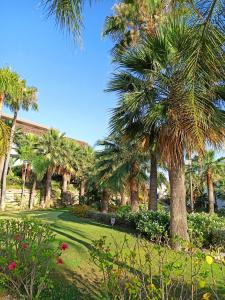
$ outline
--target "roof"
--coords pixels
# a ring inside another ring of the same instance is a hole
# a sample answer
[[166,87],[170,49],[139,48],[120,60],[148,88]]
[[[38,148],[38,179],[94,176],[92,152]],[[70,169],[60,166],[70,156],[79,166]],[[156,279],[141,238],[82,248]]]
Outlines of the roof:
[[[32,133],[32,134],[40,136],[48,132],[51,128],[41,124],[26,120],[18,119],[17,118],[16,127],[17,128],[21,129],[24,133]],[[4,120],[12,120],[13,118],[12,116],[4,113],[3,112],[1,118]],[[88,146],[88,144],[86,142],[70,138],[70,139],[75,141],[77,143],[82,146]]]

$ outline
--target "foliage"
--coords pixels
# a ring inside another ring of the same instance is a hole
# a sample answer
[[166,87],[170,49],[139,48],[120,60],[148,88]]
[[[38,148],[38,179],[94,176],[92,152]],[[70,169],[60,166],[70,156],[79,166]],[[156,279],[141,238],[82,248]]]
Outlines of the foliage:
[[125,218],[128,214],[129,213],[131,212],[131,208],[130,205],[122,205],[124,206],[120,206],[117,211],[116,214],[118,216],[121,218]]
[[104,213],[92,210],[88,211],[86,216],[91,219],[96,221],[107,225],[111,225],[111,219],[114,218],[115,218],[115,225],[117,225],[121,226],[125,225],[125,224],[124,220],[120,219],[115,213]]
[[[78,38],[80,37],[80,28],[82,25],[82,12],[83,6],[85,1],[83,0],[49,0],[42,0],[41,2],[45,11],[46,11],[47,15],[48,16],[52,16],[55,18],[56,22],[61,28],[65,29],[70,33],[72,33],[73,37],[77,39]],[[88,2],[91,3],[91,0]]]
[[220,217],[215,214],[213,215],[209,215],[205,213],[196,213],[194,214],[190,214],[188,217],[189,230],[192,236],[192,239],[196,241],[200,242],[203,247],[221,247],[224,251],[225,247],[225,221],[224,217]]
[[74,205],[72,209],[72,211],[76,216],[81,217],[86,217],[88,212],[90,211],[91,207],[87,205],[83,204],[84,205]]
[[54,235],[48,226],[43,226],[40,222],[26,219],[22,220],[7,219],[5,220],[0,220],[0,260],[1,268],[0,272],[1,276],[0,284],[8,289],[11,289],[13,294],[15,293],[19,298],[38,299],[41,292],[46,289],[51,288],[52,283],[49,277],[56,263],[62,263],[61,255],[63,250],[66,247],[54,249],[52,243],[56,240]]
[[8,188],[13,187],[13,188],[17,188],[21,189],[22,185],[22,183],[23,183],[21,178],[13,174],[15,173],[11,172],[7,175],[7,184]]
[[[122,299],[127,300],[156,299],[209,299],[214,296],[219,300],[223,293],[218,289],[216,283],[220,284],[213,271],[212,264],[214,264],[214,253],[203,253],[201,249],[195,248],[190,244],[188,246],[190,250],[185,252],[185,247],[182,252],[172,252],[169,248],[147,242],[138,238],[135,243],[130,243],[126,237],[122,243],[113,240],[113,244],[108,244],[105,236],[100,239],[93,242],[93,246],[90,252],[92,259],[102,273],[103,278],[102,289],[102,299],[113,299],[117,300]],[[218,267],[223,278],[224,276],[224,265],[219,262]]]
[[157,240],[160,238],[165,238],[168,236],[169,228],[169,222],[170,220],[169,213],[165,211],[160,211],[155,212],[153,211],[143,211],[145,210],[141,211],[136,214],[130,214],[129,220],[130,218],[131,222],[134,222],[137,230],[148,237],[151,240]]
[[[169,213],[163,210],[155,212],[151,211],[141,210],[140,212],[136,213],[127,212],[128,208],[124,207],[124,212],[119,210],[117,215],[115,215],[119,217],[121,223],[127,224],[141,234],[145,236],[152,241],[158,240],[160,239],[162,241],[166,239],[170,236],[170,217]],[[190,234],[195,245],[201,246],[209,248],[210,247],[220,247],[225,250],[225,222],[224,218],[216,215],[209,216],[208,214],[204,213],[194,213],[188,215],[188,226]]]

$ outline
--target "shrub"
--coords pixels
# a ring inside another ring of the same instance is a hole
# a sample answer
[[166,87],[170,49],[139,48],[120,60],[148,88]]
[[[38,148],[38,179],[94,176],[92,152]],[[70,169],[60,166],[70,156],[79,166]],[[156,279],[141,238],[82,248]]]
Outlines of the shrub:
[[91,208],[91,207],[87,205],[83,204],[84,205],[77,205],[73,206],[72,211],[76,216],[81,217],[86,217],[89,210],[90,212]]
[[124,218],[125,219],[127,215],[131,212],[131,206],[127,205],[122,205],[124,206],[120,206],[118,209],[116,214],[121,218]]
[[111,218],[116,218],[116,223],[114,224],[117,224],[118,219],[114,213],[103,213],[95,211],[91,210],[93,211],[88,211],[86,216],[91,219],[96,221],[102,223],[109,225],[111,225]]
[[144,234],[151,240],[159,239],[169,235],[169,227],[170,219],[169,214],[165,211],[156,211],[158,212],[150,211],[141,211],[135,215],[134,220],[135,224],[138,231]]
[[22,178],[15,175],[11,172],[10,172],[7,177],[7,186],[9,186],[15,188],[21,189],[23,183],[22,182]]
[[188,215],[188,225],[191,236],[192,234],[192,239],[195,239],[205,247],[213,246],[214,247],[221,247],[225,250],[225,219],[222,217],[217,216],[216,214],[212,215],[210,215],[206,213],[196,213]]
[[[184,248],[182,252],[173,252],[167,247],[161,247],[160,245],[154,244],[142,239],[137,239],[135,243],[131,243],[126,236],[121,244],[114,240],[114,244],[107,244],[106,237],[102,238],[94,242],[93,247],[90,253],[93,261],[101,271],[103,276],[101,291],[103,299],[107,299],[120,300],[118,299],[130,300],[155,299],[153,300],[168,299],[222,299],[224,291],[221,281],[224,277],[225,266],[222,264],[214,266],[215,265],[213,253],[204,253],[199,249],[189,245],[190,252],[185,252]],[[216,276],[214,272],[218,269]]]
[[56,263],[62,264],[61,254],[63,250],[69,246],[65,243],[57,249],[53,248],[52,244],[55,240],[55,237],[48,226],[43,226],[39,221],[21,220],[0,220],[0,285],[10,290],[20,298],[24,299],[38,299],[42,291],[51,287],[52,283],[49,276]]

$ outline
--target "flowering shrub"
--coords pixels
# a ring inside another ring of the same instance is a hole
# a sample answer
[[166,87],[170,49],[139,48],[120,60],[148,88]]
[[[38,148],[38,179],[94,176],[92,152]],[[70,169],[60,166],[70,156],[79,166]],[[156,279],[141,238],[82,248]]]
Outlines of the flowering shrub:
[[42,291],[51,287],[52,283],[49,275],[53,269],[56,263],[60,264],[64,263],[61,257],[62,252],[68,248],[68,246],[65,242],[56,249],[53,248],[52,243],[55,242],[55,237],[50,229],[47,225],[43,226],[39,221],[19,220],[7,219],[9,220],[0,220],[0,286],[11,290],[11,292],[20,298],[33,299],[38,299]]
[[121,244],[115,240],[113,244],[107,244],[106,237],[102,238],[94,242],[93,247],[90,253],[93,261],[102,273],[103,277],[101,291],[103,299],[120,300],[118,299],[130,300],[155,299],[153,300],[170,299],[223,299],[225,290],[223,284],[225,278],[224,276],[225,266],[222,262],[218,264],[214,262],[213,253],[204,253],[198,248],[194,248],[191,243],[187,245],[189,250],[180,252],[171,251],[168,247],[151,243],[143,239],[139,239],[133,244],[125,237]]
[[192,237],[192,239],[197,240],[203,245],[201,246],[208,247],[212,246],[215,247],[221,247],[224,251],[225,249],[225,218],[223,217],[219,217],[218,215],[214,214],[215,215],[210,215],[206,213],[196,213],[188,215],[188,223],[189,231]]

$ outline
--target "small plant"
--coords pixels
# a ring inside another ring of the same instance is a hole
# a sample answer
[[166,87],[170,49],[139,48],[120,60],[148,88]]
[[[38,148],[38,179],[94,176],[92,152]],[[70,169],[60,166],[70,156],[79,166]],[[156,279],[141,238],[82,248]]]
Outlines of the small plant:
[[68,245],[64,243],[55,249],[52,244],[55,240],[55,236],[47,225],[43,226],[39,221],[21,220],[8,219],[10,220],[0,220],[0,286],[4,287],[20,298],[24,299],[38,299],[43,290],[51,288],[52,284],[50,277],[50,275],[56,264],[62,264],[63,262],[61,256],[62,252],[68,248]]
[[[137,239],[135,243],[131,243],[126,236],[123,242],[119,245],[115,239],[113,244],[107,244],[106,237],[100,239],[94,242],[91,252],[91,257],[102,273],[103,277],[101,290],[103,299],[107,299],[118,300],[122,299],[127,300],[137,300],[152,299],[156,300],[167,299],[221,299],[224,292],[222,283],[225,279],[224,274],[224,263],[216,264],[214,259],[215,253],[204,253],[201,249],[193,247],[191,243],[184,243],[182,252],[174,252],[168,247],[158,244],[154,244],[142,239]],[[215,269],[218,269],[216,276]]]

